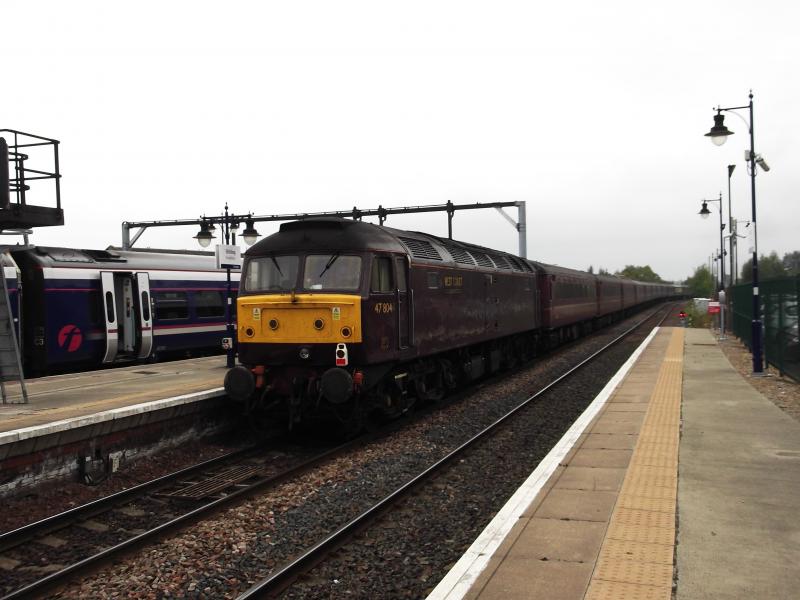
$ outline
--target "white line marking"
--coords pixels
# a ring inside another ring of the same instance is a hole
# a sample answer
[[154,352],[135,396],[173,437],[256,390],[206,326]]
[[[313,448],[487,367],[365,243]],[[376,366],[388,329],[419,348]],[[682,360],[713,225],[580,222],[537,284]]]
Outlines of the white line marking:
[[534,471],[497,514],[466,552],[428,596],[426,600],[460,600],[468,592],[508,534],[574,445],[587,426],[594,418],[656,334],[660,328],[656,327],[635,351],[537,467]]

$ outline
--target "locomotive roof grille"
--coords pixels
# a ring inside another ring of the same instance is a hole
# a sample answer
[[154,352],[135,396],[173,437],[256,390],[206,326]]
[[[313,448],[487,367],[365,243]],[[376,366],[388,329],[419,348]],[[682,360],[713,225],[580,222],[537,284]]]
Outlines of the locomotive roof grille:
[[489,268],[494,268],[494,265],[487,255],[481,252],[474,250],[470,250],[469,253],[473,258],[478,265]]
[[511,256],[508,256],[507,259],[510,263],[513,270],[516,271],[524,271],[524,269],[522,265],[522,261],[521,261],[515,257]]
[[471,255],[464,249],[459,247],[452,244],[443,244],[443,245],[453,258],[456,263],[464,264],[469,265],[476,265]]
[[505,269],[509,270],[512,268],[508,261],[504,256],[500,255],[490,255],[490,257],[495,264],[496,267],[500,269]]
[[398,236],[398,238],[410,251],[413,257],[418,258],[441,261],[443,260],[439,253],[430,242],[423,240]]

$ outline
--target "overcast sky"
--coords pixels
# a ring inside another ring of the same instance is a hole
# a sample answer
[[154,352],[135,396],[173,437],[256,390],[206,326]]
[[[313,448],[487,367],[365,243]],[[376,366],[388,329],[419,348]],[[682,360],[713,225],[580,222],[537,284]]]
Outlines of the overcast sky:
[[[60,139],[64,227],[36,230],[34,244],[97,248],[120,244],[121,221],[192,218],[220,213],[226,201],[235,213],[274,214],[386,206],[503,201],[527,201],[528,257],[569,267],[620,269],[627,264],[648,264],[666,279],[684,279],[718,247],[718,217],[699,218],[700,200],[723,193],[727,220],[727,164],[737,164],[732,183],[733,216],[750,220],[750,184],[743,157],[749,142],[745,122],[730,114],[725,123],[736,133],[720,148],[702,136],[713,124],[712,107],[746,105],[751,87],[755,95],[756,148],[773,169],[757,176],[759,252],[799,250],[800,126],[800,9],[792,2],[433,2],[418,2],[52,2],[3,3],[0,126]],[[517,253],[517,234],[501,216],[489,210],[458,213],[454,222],[454,238]],[[136,245],[196,249],[195,228],[148,230]],[[387,225],[447,235],[444,214],[390,217]],[[740,262],[744,262],[750,241],[740,241]],[[261,234],[275,232],[277,224],[262,224]]]

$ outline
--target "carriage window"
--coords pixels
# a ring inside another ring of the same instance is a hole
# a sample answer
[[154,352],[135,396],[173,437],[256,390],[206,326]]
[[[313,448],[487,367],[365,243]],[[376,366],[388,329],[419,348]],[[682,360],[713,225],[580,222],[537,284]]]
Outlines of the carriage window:
[[349,290],[355,290],[359,288],[361,271],[361,257],[336,253],[323,255],[310,255],[306,257],[303,284],[304,289],[309,290],[338,289]]
[[185,319],[189,317],[187,293],[183,292],[175,292],[159,291],[153,293],[157,317],[162,320],[171,319]]
[[434,272],[428,272],[427,277],[428,289],[435,289],[439,288],[439,277],[438,273]]
[[247,263],[243,289],[252,292],[275,291],[290,291],[296,286],[299,261],[298,256],[269,256],[250,259]]
[[393,292],[392,279],[392,271],[391,259],[387,257],[376,257],[373,261],[372,268],[370,290],[373,292]]
[[89,321],[94,324],[103,324],[103,318],[102,293],[99,291],[91,291],[87,293],[89,317]]
[[225,315],[225,305],[222,292],[218,291],[207,290],[205,291],[198,291],[194,293],[195,310],[197,317],[201,318],[206,317],[220,317]]
[[406,271],[406,264],[405,259],[398,258],[396,261],[397,287],[400,292],[407,292]]

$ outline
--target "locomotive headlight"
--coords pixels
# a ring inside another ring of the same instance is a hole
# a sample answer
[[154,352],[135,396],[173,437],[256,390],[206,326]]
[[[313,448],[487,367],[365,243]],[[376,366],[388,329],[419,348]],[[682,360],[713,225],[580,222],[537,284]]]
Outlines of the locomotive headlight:
[[306,347],[304,347],[300,349],[299,354],[300,358],[304,360],[307,360],[310,356],[310,349]]
[[313,325],[316,330],[322,330],[324,327],[324,320],[319,318],[314,321]]
[[278,320],[273,318],[269,320],[268,325],[273,331],[278,329],[279,325],[279,324]]

